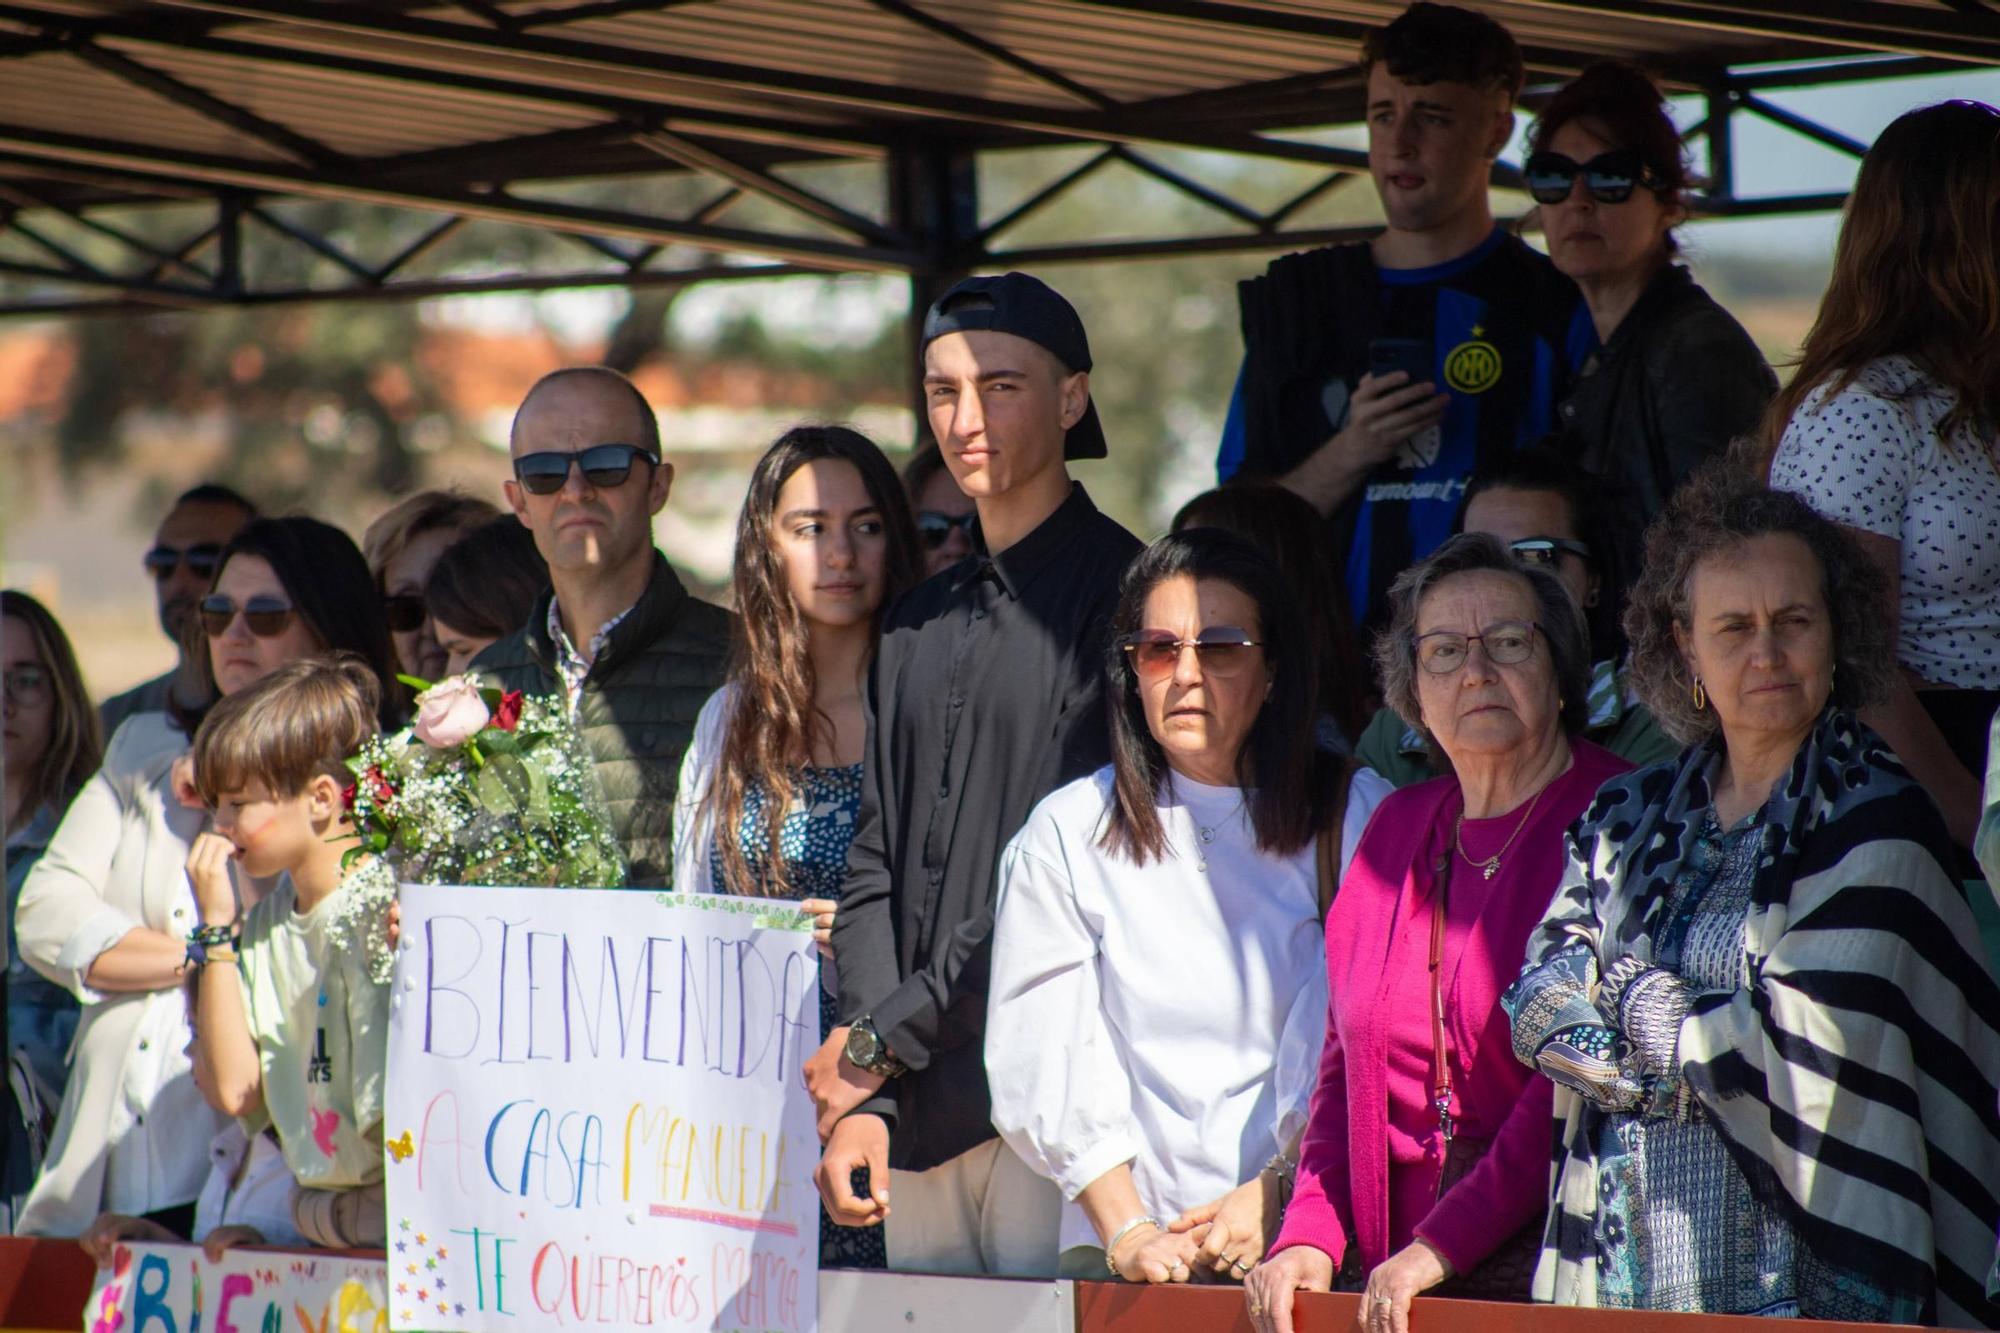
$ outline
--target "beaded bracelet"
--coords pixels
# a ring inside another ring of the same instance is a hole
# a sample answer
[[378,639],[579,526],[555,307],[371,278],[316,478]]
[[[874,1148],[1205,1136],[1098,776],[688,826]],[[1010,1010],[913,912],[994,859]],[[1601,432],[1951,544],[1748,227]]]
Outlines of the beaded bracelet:
[[187,943],[208,946],[234,944],[240,935],[235,922],[225,924],[199,925],[188,934]]

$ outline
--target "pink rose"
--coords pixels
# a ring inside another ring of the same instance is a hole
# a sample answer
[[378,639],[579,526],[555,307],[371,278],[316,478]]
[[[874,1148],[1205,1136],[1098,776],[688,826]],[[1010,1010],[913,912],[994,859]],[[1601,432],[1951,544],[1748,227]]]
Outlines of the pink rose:
[[430,747],[438,749],[456,748],[477,735],[489,722],[490,712],[479,690],[468,677],[458,676],[439,682],[417,696],[418,711],[413,727],[416,737]]

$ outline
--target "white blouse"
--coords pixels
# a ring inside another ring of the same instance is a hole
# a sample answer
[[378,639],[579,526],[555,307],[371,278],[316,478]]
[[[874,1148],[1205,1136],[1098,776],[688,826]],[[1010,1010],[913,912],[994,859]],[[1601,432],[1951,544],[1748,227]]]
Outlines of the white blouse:
[[1890,356],[1864,364],[1847,387],[1833,395],[1823,385],[1808,395],[1787,425],[1771,465],[1771,486],[1798,494],[1827,519],[1900,542],[1899,661],[1926,681],[1939,685],[1986,690],[2000,689],[2000,461],[1995,442],[1963,426],[1947,439],[1941,427],[1957,398],[1904,357]]
[[[1002,854],[985,1051],[995,1128],[1032,1169],[1056,1182],[1067,1200],[1061,1246],[1102,1245],[1074,1199],[1085,1186],[1127,1162],[1146,1212],[1164,1220],[1218,1198],[1252,1177],[1304,1121],[1317,1070],[1327,1008],[1327,983],[1313,844],[1284,859],[1258,851],[1240,789],[1173,780],[1158,809],[1169,845],[1166,859],[1141,866],[1101,848],[1113,772],[1107,767],[1044,798]],[[1368,818],[1392,786],[1365,768],[1353,780],[1341,833],[1342,874]]]

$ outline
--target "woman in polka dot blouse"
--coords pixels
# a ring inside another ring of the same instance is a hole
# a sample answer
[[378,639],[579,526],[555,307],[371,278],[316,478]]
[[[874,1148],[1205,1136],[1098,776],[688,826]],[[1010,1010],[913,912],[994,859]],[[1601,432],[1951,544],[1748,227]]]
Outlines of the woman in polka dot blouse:
[[1776,399],[1766,425],[1772,486],[1796,492],[1845,529],[1893,578],[1890,614],[1905,682],[1889,703],[1863,714],[1938,801],[1955,838],[1969,847],[1977,820],[1988,725],[2000,700],[2000,109],[1957,100],[1910,112],[1888,126],[1864,158],[1847,210],[1830,283],[1795,377]]

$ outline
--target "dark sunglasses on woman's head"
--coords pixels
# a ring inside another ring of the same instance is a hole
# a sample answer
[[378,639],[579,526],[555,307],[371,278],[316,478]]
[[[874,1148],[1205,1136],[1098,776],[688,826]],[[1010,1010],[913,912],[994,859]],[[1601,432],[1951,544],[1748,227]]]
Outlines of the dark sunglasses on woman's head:
[[1598,203],[1615,204],[1627,201],[1636,186],[1655,187],[1658,177],[1637,152],[1632,150],[1616,150],[1600,154],[1581,165],[1563,154],[1544,152],[1532,154],[1524,165],[1523,175],[1528,191],[1539,204],[1560,204],[1570,196],[1574,180],[1581,174],[1588,194]]
[[1519,563],[1552,569],[1558,564],[1563,554],[1572,554],[1587,562],[1591,559],[1590,548],[1583,543],[1571,540],[1536,536],[1515,541],[1509,544],[1509,550]]
[[1229,626],[1213,626],[1202,629],[1194,639],[1181,639],[1169,630],[1145,629],[1128,636],[1121,645],[1138,676],[1143,679],[1158,679],[1176,670],[1183,648],[1193,648],[1202,671],[1220,676],[1232,674],[1249,663],[1251,649],[1261,646],[1245,629]]
[[916,523],[920,537],[926,546],[932,549],[941,548],[949,538],[954,529],[963,529],[968,536],[977,517],[976,510],[957,515],[949,515],[939,511],[923,510],[916,514]]
[[512,461],[518,483],[531,494],[548,495],[558,493],[566,483],[572,464],[580,469],[586,482],[598,489],[617,488],[625,483],[636,460],[643,459],[656,466],[660,460],[649,451],[629,444],[607,443],[592,446],[576,452],[539,452],[522,455]]
[[204,631],[210,637],[219,637],[226,633],[240,612],[252,634],[260,638],[271,638],[283,633],[290,624],[295,614],[295,608],[276,598],[265,596],[252,596],[240,608],[233,598],[215,593],[200,601],[198,611]]
[[213,543],[198,543],[184,548],[158,545],[147,552],[143,558],[144,567],[157,579],[169,578],[185,562],[190,572],[198,578],[212,577],[218,563],[221,547]]
[[424,601],[420,596],[413,594],[398,594],[385,597],[382,603],[388,628],[395,633],[412,633],[421,628],[428,614]]

